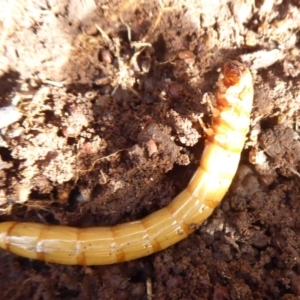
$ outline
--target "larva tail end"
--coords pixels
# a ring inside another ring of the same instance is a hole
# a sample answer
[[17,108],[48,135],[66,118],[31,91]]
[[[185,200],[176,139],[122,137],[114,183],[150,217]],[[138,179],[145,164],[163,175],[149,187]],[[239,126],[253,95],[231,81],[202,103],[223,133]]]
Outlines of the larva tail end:
[[17,222],[3,222],[1,223],[0,224],[0,248],[7,250],[8,249],[7,244],[7,236],[9,233],[11,229],[16,223]]

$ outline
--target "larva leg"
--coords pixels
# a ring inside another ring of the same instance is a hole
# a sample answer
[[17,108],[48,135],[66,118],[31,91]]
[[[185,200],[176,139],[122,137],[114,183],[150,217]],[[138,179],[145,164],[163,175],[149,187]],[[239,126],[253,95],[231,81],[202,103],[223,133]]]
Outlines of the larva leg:
[[212,102],[211,97],[208,93],[205,93],[203,97],[204,100],[205,98],[205,101],[208,105],[210,110],[213,117],[215,117],[219,116],[220,112],[217,107],[214,106]]
[[[215,117],[219,116],[220,112],[219,111],[216,107],[214,107],[210,97],[207,92],[206,94],[204,94],[203,98],[208,105],[211,113],[213,117]],[[199,122],[201,127],[205,133],[206,135],[211,136],[214,134],[213,130],[205,125],[205,124],[202,119],[203,118],[199,118]]]
[[112,227],[97,227],[82,229],[63,226],[50,226],[33,223],[26,223],[6,222],[0,223],[0,247],[14,253],[25,257],[63,264],[98,265],[109,264],[126,261],[145,256],[168,247],[181,240],[191,233],[208,218],[227,192],[236,171],[249,127],[253,96],[253,87],[251,73],[245,66],[236,61],[226,62],[218,80],[218,91],[216,96],[218,113],[212,116],[211,133],[207,137],[206,145],[198,168],[187,187],[166,207],[138,221],[125,223]]
[[203,118],[199,118],[198,120],[200,124],[201,128],[202,128],[206,135],[211,136],[214,134],[213,130],[205,125],[205,124],[202,119]]

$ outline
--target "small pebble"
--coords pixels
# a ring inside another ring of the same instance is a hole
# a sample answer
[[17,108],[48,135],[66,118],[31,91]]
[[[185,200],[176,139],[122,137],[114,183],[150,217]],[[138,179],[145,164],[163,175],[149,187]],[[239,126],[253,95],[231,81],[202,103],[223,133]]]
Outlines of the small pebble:
[[109,64],[111,64],[113,59],[111,54],[109,50],[105,49],[101,49],[100,52],[100,60],[104,62],[104,63],[108,65]]
[[8,126],[17,121],[22,117],[22,113],[15,107],[11,105],[12,106],[1,107],[0,110],[0,129]]

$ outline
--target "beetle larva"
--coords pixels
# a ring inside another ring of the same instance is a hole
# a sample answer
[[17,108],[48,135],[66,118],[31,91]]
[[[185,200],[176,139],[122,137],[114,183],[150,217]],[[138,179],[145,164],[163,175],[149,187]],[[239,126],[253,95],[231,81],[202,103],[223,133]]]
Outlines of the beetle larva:
[[0,247],[14,253],[25,257],[63,264],[76,265],[99,265],[110,264],[127,261],[149,255],[166,248],[185,238],[190,234],[211,215],[214,209],[221,201],[228,189],[236,172],[249,127],[253,98],[253,86],[251,73],[244,65],[236,61],[225,62],[218,81],[217,105],[212,118],[212,123],[200,163],[199,167],[186,188],[165,207],[140,220],[109,227],[76,228],[64,226],[55,226],[32,223],[0,222]]

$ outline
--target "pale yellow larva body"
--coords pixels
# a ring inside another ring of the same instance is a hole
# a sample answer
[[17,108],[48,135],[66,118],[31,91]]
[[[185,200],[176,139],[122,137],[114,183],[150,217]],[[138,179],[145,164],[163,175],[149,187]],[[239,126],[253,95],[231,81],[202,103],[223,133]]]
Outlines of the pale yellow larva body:
[[110,227],[75,228],[64,226],[56,226],[33,223],[0,222],[0,247],[24,257],[62,264],[75,265],[103,265],[127,261],[142,257],[164,249],[183,239],[191,233],[211,215],[215,207],[220,203],[228,189],[236,172],[249,127],[253,98],[253,86],[251,73],[245,66],[236,61],[231,61],[225,64],[218,81],[217,104],[216,110],[212,119],[211,132],[208,136],[199,167],[188,185],[168,206],[153,213],[141,220],[126,223]]

